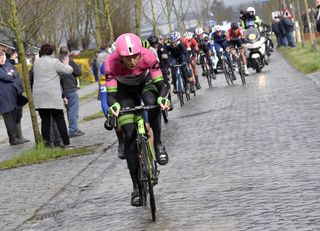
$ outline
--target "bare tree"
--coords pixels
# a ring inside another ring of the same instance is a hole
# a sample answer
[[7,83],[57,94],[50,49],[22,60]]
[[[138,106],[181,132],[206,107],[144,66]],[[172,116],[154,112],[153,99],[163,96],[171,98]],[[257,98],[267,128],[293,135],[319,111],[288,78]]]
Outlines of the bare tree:
[[[145,5],[144,7],[144,11],[143,12],[144,16],[148,23],[152,25],[154,34],[157,36],[159,35],[158,26],[159,22],[161,18],[162,13],[161,13],[157,15],[156,13],[154,4],[157,4],[157,2],[153,0],[148,0]],[[151,17],[145,12],[148,12],[151,11]]]
[[172,17],[173,7],[173,1],[171,0],[161,0],[160,2],[161,4],[163,13],[169,26],[169,30],[172,31],[173,31],[173,25],[171,21],[172,20],[171,15]]
[[141,26],[142,10],[142,0],[135,0],[135,31],[136,35],[141,36]]
[[184,22],[190,6],[190,0],[177,0],[179,1],[175,1],[173,5],[173,12],[176,18],[177,24],[177,30],[180,31],[184,31],[186,30],[186,26]]

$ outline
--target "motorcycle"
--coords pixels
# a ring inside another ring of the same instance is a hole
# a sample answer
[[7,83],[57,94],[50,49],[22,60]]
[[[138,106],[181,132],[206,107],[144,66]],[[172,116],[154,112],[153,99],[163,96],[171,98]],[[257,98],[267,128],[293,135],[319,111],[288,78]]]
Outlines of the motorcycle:
[[252,27],[247,28],[249,29],[244,30],[244,33],[246,45],[246,55],[248,62],[248,67],[252,67],[257,73],[261,72],[261,71],[264,66],[266,62],[266,41],[267,41],[265,37],[262,37],[258,28]]
[[271,52],[273,52],[273,42],[271,37],[272,33],[271,27],[263,26],[262,29],[261,35],[266,38],[266,49],[265,64],[268,65],[270,60]]

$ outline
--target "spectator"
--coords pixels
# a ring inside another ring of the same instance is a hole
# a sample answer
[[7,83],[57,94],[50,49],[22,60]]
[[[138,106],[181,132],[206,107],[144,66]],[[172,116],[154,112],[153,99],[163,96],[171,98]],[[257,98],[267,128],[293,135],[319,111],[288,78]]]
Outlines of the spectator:
[[[79,107],[79,97],[77,91],[77,76],[81,76],[82,72],[79,66],[74,61],[71,56],[68,63],[73,69],[73,73],[69,74],[61,74],[61,84],[63,91],[63,97],[66,97],[66,104],[69,132],[69,137],[71,138],[84,135],[84,132],[78,129]],[[69,55],[68,47],[63,45],[60,49],[60,61],[63,62]]]
[[272,18],[272,23],[271,28],[272,26],[272,32],[275,34],[277,42],[277,48],[281,46],[282,45],[281,42],[280,34],[279,25],[278,26],[279,19],[275,18],[273,20]]
[[[21,121],[23,113],[23,106],[28,102],[26,98],[20,94],[18,97],[18,99],[16,111],[16,121],[17,135],[18,139],[19,139],[25,142],[29,142],[30,140],[24,138],[22,134],[21,123]],[[19,76],[19,74],[15,66],[17,57],[17,54],[15,50],[7,50],[6,53],[6,65],[10,67],[14,72],[13,76],[16,83],[22,90],[23,92],[23,86]]]
[[295,47],[295,42],[293,34],[294,30],[294,25],[293,20],[287,17],[281,17],[280,20],[282,22],[284,30],[285,30],[285,35],[287,39],[288,45],[291,47]]
[[309,33],[309,26],[308,24],[307,15],[305,11],[302,13],[301,19],[302,17],[303,31],[305,33]]
[[18,94],[21,94],[23,89],[18,85],[16,83],[14,75],[14,70],[5,64],[6,57],[4,52],[0,51],[0,106],[1,104],[0,110],[0,114],[2,114],[5,124],[9,140],[10,145],[16,145],[24,143],[24,141],[18,138],[17,132],[16,121],[16,116],[17,114],[16,109],[18,105],[17,102]]
[[279,35],[281,43],[281,46],[287,47],[288,46],[288,42],[285,27],[284,29],[283,19],[282,21],[283,16],[278,16],[278,18],[279,22],[278,20]]
[[49,146],[51,142],[50,137],[50,133],[52,126],[51,117],[56,123],[65,148],[71,147],[63,111],[64,103],[62,97],[62,92],[60,82],[60,77],[64,74],[72,74],[73,68],[67,64],[70,62],[67,55],[62,64],[59,59],[53,57],[54,47],[48,43],[42,45],[39,52],[40,58],[36,60],[33,66],[34,78],[33,91],[33,95],[35,107],[39,114],[41,119],[41,133],[46,145]]
[[99,72],[97,62],[97,58],[95,57],[90,64],[92,73],[93,74],[95,78],[95,82],[98,82],[99,80]]

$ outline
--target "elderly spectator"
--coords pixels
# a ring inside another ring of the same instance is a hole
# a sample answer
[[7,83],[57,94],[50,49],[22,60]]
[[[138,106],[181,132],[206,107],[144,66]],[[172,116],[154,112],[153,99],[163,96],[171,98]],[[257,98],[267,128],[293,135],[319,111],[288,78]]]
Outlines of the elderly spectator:
[[21,94],[23,90],[21,85],[17,84],[15,72],[11,67],[6,64],[6,57],[4,52],[0,51],[0,114],[2,114],[5,124],[9,140],[10,145],[16,145],[24,143],[24,141],[18,138],[17,132],[16,119],[17,116],[16,109],[18,106],[17,100],[18,98],[18,94]]
[[[73,57],[69,57],[69,63],[68,63],[73,69],[73,73],[69,74],[62,74],[61,83],[63,91],[63,97],[66,97],[67,101],[66,100],[66,104],[69,132],[69,137],[71,138],[84,135],[84,131],[83,133],[78,127],[79,109],[79,97],[77,91],[77,76],[81,76],[82,72],[80,67],[76,64],[72,58]],[[60,47],[60,60],[62,63],[69,54],[68,48],[67,46],[64,46]]]
[[59,77],[65,74],[72,74],[73,68],[67,64],[70,62],[67,55],[63,62],[53,56],[54,48],[51,44],[45,44],[41,46],[39,53],[40,58],[35,61],[33,68],[34,75],[33,94],[34,102],[36,110],[38,111],[41,119],[41,131],[45,144],[49,146],[51,142],[50,137],[50,129],[52,126],[52,122],[51,118],[55,121],[63,142],[65,148],[71,147],[63,111],[64,105],[64,101],[62,97],[62,90],[60,82],[61,78]]

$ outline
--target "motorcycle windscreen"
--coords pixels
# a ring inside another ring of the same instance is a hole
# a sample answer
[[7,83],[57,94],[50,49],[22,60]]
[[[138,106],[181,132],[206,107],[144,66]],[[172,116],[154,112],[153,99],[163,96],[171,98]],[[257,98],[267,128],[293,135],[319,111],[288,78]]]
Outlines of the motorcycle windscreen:
[[258,29],[256,28],[250,28],[245,30],[244,29],[244,34],[246,43],[254,43],[260,39],[260,33]]

